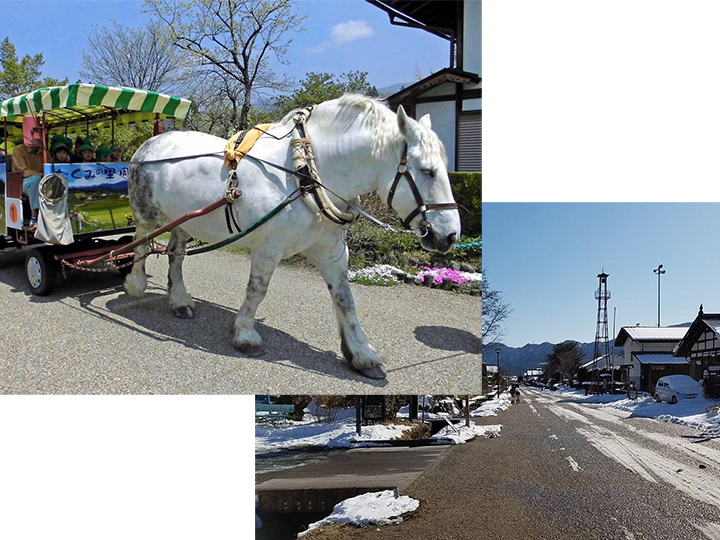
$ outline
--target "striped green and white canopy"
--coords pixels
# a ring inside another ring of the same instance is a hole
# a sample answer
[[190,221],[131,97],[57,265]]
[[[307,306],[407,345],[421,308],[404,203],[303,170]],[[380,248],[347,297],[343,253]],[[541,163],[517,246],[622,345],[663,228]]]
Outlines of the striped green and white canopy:
[[42,88],[26,94],[0,101],[0,121],[5,120],[10,123],[21,123],[23,115],[44,113],[46,124],[51,128],[58,125],[66,126],[75,123],[95,123],[112,116],[119,118],[124,115],[132,122],[169,118],[181,119],[186,117],[190,106],[190,101],[185,99],[160,93],[131,88],[78,83],[65,86]]

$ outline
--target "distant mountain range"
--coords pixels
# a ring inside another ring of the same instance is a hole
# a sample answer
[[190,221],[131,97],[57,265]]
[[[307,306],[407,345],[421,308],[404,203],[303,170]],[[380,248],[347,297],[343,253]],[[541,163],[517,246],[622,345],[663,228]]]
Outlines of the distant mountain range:
[[[538,344],[527,344],[521,347],[510,347],[503,344],[499,344],[500,350],[500,359],[501,369],[506,369],[510,375],[520,375],[526,371],[536,369],[547,360],[547,355],[551,353],[555,343],[545,342]],[[580,348],[584,355],[585,361],[591,360],[594,352],[594,341],[585,343],[579,342]],[[483,353],[483,360],[486,365],[496,365],[497,357],[493,347]],[[691,323],[687,322],[670,326],[674,327],[689,327]],[[623,350],[619,348],[615,350],[615,354],[621,355]],[[614,347],[614,340],[610,340],[611,347]]]

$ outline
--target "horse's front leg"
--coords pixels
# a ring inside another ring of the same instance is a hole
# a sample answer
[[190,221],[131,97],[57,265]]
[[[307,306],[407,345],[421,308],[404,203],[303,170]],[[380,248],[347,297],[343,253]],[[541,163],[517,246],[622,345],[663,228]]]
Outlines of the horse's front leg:
[[259,248],[258,250],[253,250],[251,257],[251,270],[246,293],[246,297],[232,325],[231,330],[233,345],[245,354],[256,356],[263,354],[262,339],[254,327],[255,323],[255,315],[258,307],[266,295],[270,280],[280,260]]
[[369,343],[359,323],[353,298],[348,279],[348,255],[347,248],[342,243],[340,234],[338,234],[336,243],[331,247],[325,244],[317,244],[304,252],[307,256],[311,258],[323,276],[333,301],[341,339],[341,351],[353,368],[369,378],[383,379],[387,376],[383,365],[384,359]]
[[190,235],[178,227],[172,230],[170,241],[169,241],[167,249],[169,257],[168,282],[170,304],[176,317],[184,319],[194,318],[195,303],[186,290],[182,273],[182,265],[184,258],[184,254]]

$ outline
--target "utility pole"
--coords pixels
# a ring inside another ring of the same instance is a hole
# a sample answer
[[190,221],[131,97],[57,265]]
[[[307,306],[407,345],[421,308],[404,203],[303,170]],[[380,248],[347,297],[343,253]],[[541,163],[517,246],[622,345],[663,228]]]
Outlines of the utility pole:
[[496,378],[498,387],[497,398],[498,400],[500,397],[501,388],[500,383],[500,352],[501,350],[499,346],[495,346],[495,351],[497,355],[497,374]]
[[663,265],[661,264],[655,269],[653,269],[653,273],[655,273],[658,277],[658,322],[657,326],[659,327],[661,326],[660,319],[660,279],[661,275],[666,273],[666,270],[663,269]]

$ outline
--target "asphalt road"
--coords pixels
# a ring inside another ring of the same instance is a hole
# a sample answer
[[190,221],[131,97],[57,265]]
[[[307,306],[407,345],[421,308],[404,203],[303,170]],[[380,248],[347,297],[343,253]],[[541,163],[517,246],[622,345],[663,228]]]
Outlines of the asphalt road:
[[313,269],[281,266],[273,277],[268,295],[258,310],[258,331],[265,341],[266,355],[256,358],[244,357],[230,342],[229,327],[244,298],[249,271],[249,256],[218,251],[185,259],[185,285],[198,305],[195,320],[179,320],[170,311],[166,295],[167,262],[164,257],[148,259],[149,285],[145,298],[135,299],[124,294],[119,274],[75,273],[49,297],[33,297],[27,290],[24,266],[25,251],[0,254],[0,393],[61,393],[342,394],[365,393],[412,394],[424,393],[451,394],[478,393],[481,377],[480,338],[481,298],[407,285],[376,287],[352,285],[360,320],[371,343],[387,357],[388,379],[374,382],[353,372],[342,358],[331,300],[321,276]]
[[628,413],[562,401],[555,394],[525,391],[525,401],[494,417],[475,421],[482,424],[502,423],[504,427],[499,438],[481,439],[450,449],[438,463],[419,477],[405,492],[421,501],[420,510],[400,525],[362,529],[348,527],[307,535],[314,540],[359,539],[398,540],[412,538],[432,538],[438,540],[489,539],[550,539],[692,540],[720,538],[720,442],[706,438],[693,429],[648,419],[628,418]]

